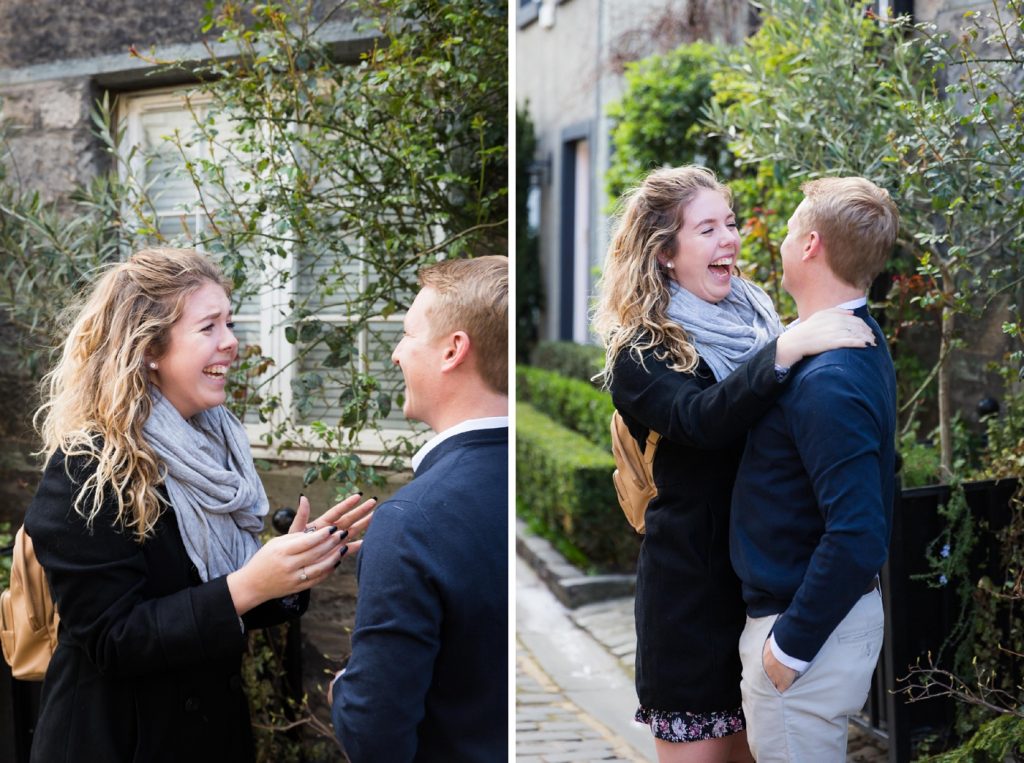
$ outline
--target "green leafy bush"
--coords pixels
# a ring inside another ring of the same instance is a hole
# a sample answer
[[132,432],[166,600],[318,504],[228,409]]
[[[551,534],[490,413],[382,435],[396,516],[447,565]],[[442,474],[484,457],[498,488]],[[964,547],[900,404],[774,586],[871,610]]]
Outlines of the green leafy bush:
[[1024,748],[1024,717],[1017,715],[1004,715],[984,723],[966,744],[954,750],[923,759],[921,763],[1001,763],[1007,760],[1018,760],[1017,754]]
[[592,383],[593,377],[600,373],[604,365],[604,350],[596,345],[587,345],[566,341],[543,341],[538,344],[533,352],[530,365],[547,370],[556,372],[566,377]]
[[626,65],[624,93],[622,99],[608,108],[608,115],[612,122],[611,135],[614,148],[610,166],[605,177],[609,195],[613,201],[655,167],[695,163],[709,167],[721,175],[730,176],[732,169],[732,157],[722,139],[709,131],[701,122],[702,114],[712,95],[711,82],[716,53],[716,47],[703,41],[683,45],[663,55],[655,55]]
[[938,449],[931,443],[923,441],[918,436],[918,422],[914,421],[910,427],[899,436],[898,445],[898,450],[902,460],[900,475],[902,488],[913,488],[940,482],[940,461]]
[[777,311],[785,323],[797,317],[793,298],[782,288],[782,267],[780,247],[787,233],[788,219],[803,198],[797,183],[791,179],[780,177],[768,162],[757,166],[752,174],[730,180],[729,186],[733,193],[733,208],[741,225],[742,241],[738,264],[744,276],[760,286],[768,293]]
[[629,528],[619,507],[611,478],[614,462],[610,453],[590,443],[582,436],[563,427],[525,403],[517,403],[516,470],[517,510],[524,519],[550,537],[564,537],[583,554],[593,569],[601,571],[628,570],[634,567],[640,538]]
[[516,389],[517,399],[530,404],[540,411],[560,424],[584,436],[587,440],[608,452],[611,450],[610,421],[614,408],[609,394],[586,382],[562,376],[556,372],[524,366],[516,366]]

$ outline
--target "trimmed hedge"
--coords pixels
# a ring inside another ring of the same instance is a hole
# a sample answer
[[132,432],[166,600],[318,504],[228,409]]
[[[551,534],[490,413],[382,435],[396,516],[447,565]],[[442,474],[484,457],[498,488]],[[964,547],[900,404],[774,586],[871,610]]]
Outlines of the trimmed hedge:
[[589,441],[606,451],[611,453],[610,421],[614,408],[609,394],[575,378],[568,378],[555,372],[526,366],[516,366],[516,394],[518,399],[530,404],[541,412],[567,428],[583,436]]
[[619,507],[611,477],[615,465],[611,454],[547,417],[528,404],[520,402],[516,407],[516,472],[517,510],[524,519],[555,538],[564,538],[584,555],[592,567],[600,571],[628,571],[634,570],[640,539],[629,527]]
[[532,366],[556,372],[563,376],[579,380],[595,386],[591,379],[604,368],[604,350],[596,345],[588,345],[565,341],[542,341],[536,346],[531,357]]

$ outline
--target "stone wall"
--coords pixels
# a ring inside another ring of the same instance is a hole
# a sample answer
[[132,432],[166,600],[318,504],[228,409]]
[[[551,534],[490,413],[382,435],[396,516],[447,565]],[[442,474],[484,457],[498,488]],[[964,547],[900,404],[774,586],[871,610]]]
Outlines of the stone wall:
[[98,93],[88,78],[66,78],[0,87],[0,114],[4,119],[9,153],[5,158],[8,173],[7,182],[14,182],[27,191],[38,191],[46,201],[55,201],[64,197],[78,185],[85,183],[99,171],[103,163],[99,143],[92,133],[89,116]]
[[199,22],[205,12],[205,0],[177,0],[173,2],[146,2],[142,0],[0,0],[0,68],[8,69],[122,53],[127,54],[130,46],[134,45],[140,49],[199,40]]
[[104,167],[99,144],[93,136],[90,113],[101,91],[96,78],[110,72],[133,71],[137,88],[150,87],[145,72],[151,67],[129,54],[132,46],[144,52],[173,45],[191,45],[201,42],[200,21],[204,13],[204,0],[181,0],[177,2],[144,2],[140,0],[31,0],[0,0],[0,111],[7,125],[9,178],[27,190],[38,191],[45,200],[57,202]]

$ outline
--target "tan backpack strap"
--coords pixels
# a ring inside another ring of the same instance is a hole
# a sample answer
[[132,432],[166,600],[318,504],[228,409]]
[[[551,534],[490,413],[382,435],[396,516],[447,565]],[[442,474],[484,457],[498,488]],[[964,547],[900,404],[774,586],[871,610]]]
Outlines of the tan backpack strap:
[[656,448],[661,436],[659,433],[651,429],[648,435],[644,452],[644,462],[646,466],[651,466],[656,452]]

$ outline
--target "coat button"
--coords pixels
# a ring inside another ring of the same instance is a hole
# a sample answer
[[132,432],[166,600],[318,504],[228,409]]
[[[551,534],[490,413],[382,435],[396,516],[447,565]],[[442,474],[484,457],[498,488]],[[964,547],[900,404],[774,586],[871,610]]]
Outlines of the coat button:
[[191,713],[197,713],[200,709],[200,702],[197,698],[193,697],[186,698],[185,707],[186,712]]

